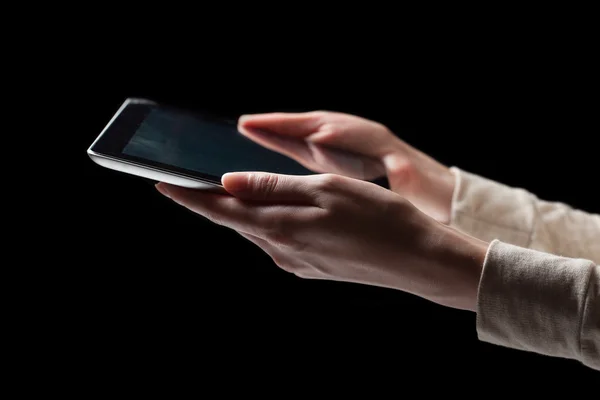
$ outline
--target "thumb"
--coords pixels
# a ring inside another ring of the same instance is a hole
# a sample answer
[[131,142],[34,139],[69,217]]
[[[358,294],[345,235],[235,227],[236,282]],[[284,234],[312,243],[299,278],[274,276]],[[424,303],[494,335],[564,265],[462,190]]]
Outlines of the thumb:
[[223,175],[222,179],[222,183],[226,191],[232,195],[241,199],[259,201],[278,203],[289,203],[310,205],[315,204],[315,200],[314,195],[311,195],[309,176],[298,176],[286,175],[262,172],[236,172]]
[[238,125],[241,132],[245,133],[247,129],[259,129],[279,134],[302,138],[308,136],[317,131],[322,123],[319,113],[313,112],[306,112],[304,113],[271,113],[248,115],[244,115],[239,118]]

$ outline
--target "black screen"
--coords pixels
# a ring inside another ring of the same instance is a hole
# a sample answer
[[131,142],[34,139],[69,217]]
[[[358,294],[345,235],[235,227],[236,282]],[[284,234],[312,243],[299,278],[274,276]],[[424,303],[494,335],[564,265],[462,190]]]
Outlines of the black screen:
[[227,172],[242,171],[264,171],[296,175],[305,175],[314,173],[290,158],[265,148],[255,143],[238,132],[236,124],[166,108],[152,107],[144,116],[136,131],[122,149],[124,155],[151,161],[161,164],[218,178]]

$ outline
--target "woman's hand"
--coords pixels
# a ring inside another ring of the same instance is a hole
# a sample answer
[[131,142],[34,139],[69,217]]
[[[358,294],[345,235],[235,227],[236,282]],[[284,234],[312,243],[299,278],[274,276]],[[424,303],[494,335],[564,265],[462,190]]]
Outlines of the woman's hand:
[[382,124],[352,115],[334,112],[315,111],[304,113],[272,113],[242,116],[239,121],[238,128],[242,134],[265,147],[285,155],[299,162],[307,168],[319,173],[333,173],[357,179],[370,180],[387,175],[392,190],[406,198],[418,208],[445,225],[450,222],[451,205],[454,188],[454,176],[448,168],[412,147],[397,137]]
[[432,219],[395,193],[371,183],[336,175],[294,176],[245,172],[228,174],[223,177],[223,186],[232,195],[223,195],[187,189],[162,183],[156,186],[160,192],[180,204],[218,224],[234,229],[268,253],[279,267],[300,277],[351,282],[393,288],[414,294],[446,306],[475,311],[479,277],[488,244],[463,234]]

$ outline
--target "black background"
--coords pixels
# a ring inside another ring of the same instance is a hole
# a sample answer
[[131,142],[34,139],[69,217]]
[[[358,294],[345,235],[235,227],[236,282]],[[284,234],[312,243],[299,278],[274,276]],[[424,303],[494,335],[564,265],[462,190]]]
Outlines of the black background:
[[[360,46],[348,38],[341,43],[296,41],[283,48],[264,41],[224,46],[204,42],[172,48],[159,41],[115,49],[116,40],[91,41],[71,54],[64,80],[52,81],[53,93],[62,108],[61,150],[69,149],[60,165],[63,179],[52,189],[57,225],[68,233],[50,235],[48,255],[60,265],[39,276],[54,283],[38,314],[52,317],[46,328],[58,332],[65,349],[79,349],[68,359],[78,365],[93,365],[119,379],[141,374],[174,374],[184,380],[225,378],[233,386],[248,375],[259,374],[256,384],[268,386],[283,376],[299,385],[338,379],[345,387],[373,372],[381,373],[370,384],[422,388],[419,376],[430,381],[449,376],[463,379],[455,381],[458,388],[484,378],[514,380],[532,387],[569,373],[581,380],[593,373],[576,362],[506,349],[477,342],[474,314],[441,307],[397,291],[334,282],[304,281],[278,269],[263,252],[230,230],[212,225],[161,196],[150,182],[99,167],[87,158],[86,150],[127,96],[144,97],[171,104],[205,109],[233,118],[243,113],[324,109],[353,113],[385,123],[406,141],[443,162],[515,186],[525,187],[542,198],[566,202],[585,211],[599,212],[597,198],[591,192],[598,167],[592,143],[598,131],[597,113],[588,97],[598,89],[593,84],[594,68],[587,53],[564,46],[558,64],[555,47],[506,51],[502,56],[480,44],[462,51],[452,46],[434,53],[431,61],[404,54],[393,47],[382,50]],[[332,378],[342,368],[342,378]]]

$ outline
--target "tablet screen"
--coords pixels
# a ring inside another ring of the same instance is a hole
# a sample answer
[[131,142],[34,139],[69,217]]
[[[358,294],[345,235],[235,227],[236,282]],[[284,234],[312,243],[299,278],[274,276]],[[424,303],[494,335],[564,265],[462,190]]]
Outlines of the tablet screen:
[[[125,105],[92,147],[93,151],[110,156],[168,171],[213,182],[220,183],[222,175],[229,172],[244,171],[258,171],[292,175],[310,175],[315,173],[288,156],[262,146],[240,133],[237,128],[237,121],[230,121],[218,118],[208,113],[192,112],[155,104],[134,103]],[[335,159],[336,163],[352,169],[359,177],[364,169],[361,159],[339,150],[326,149],[322,146],[310,145],[303,139],[290,139],[271,133],[270,140],[274,140],[288,149],[302,150],[307,157],[317,157]]]
[[197,115],[158,108],[154,108],[146,116],[135,133],[123,149],[123,153],[129,155],[217,177],[231,171],[264,171],[296,175],[305,175],[314,173],[292,159],[265,148],[247,138],[238,132],[236,125],[203,118]]

